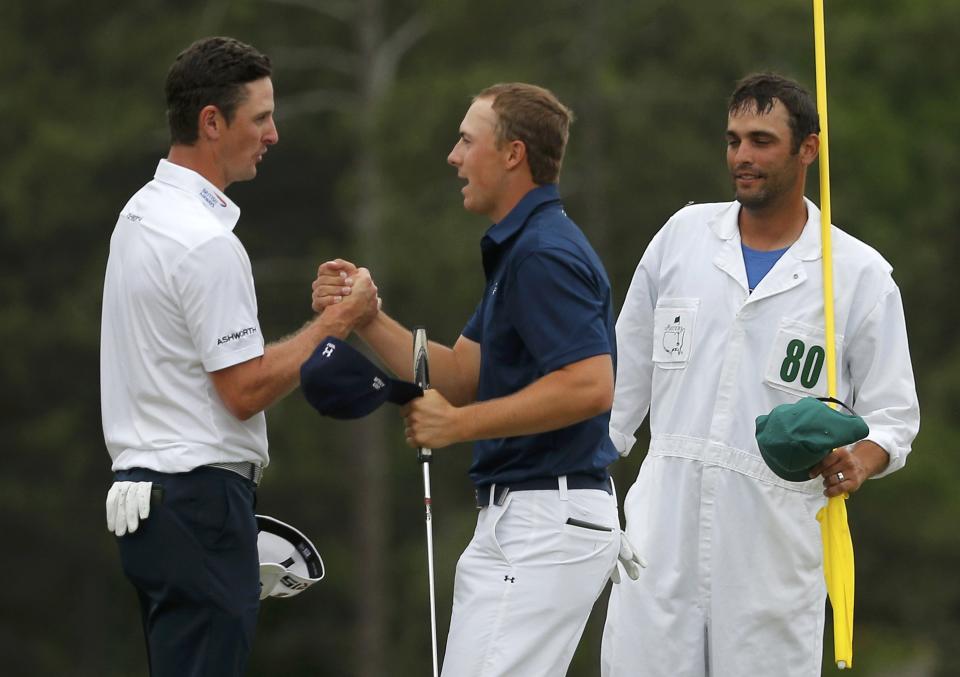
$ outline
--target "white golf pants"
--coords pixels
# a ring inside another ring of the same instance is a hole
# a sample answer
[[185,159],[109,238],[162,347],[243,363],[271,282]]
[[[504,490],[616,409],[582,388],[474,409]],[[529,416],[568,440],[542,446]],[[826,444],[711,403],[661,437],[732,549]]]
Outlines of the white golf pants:
[[443,677],[557,677],[565,674],[591,611],[617,561],[619,545],[619,521],[615,497],[599,489],[567,490],[562,477],[560,490],[512,491],[501,504],[481,508],[474,536],[458,562],[455,580],[453,610],[442,670]]

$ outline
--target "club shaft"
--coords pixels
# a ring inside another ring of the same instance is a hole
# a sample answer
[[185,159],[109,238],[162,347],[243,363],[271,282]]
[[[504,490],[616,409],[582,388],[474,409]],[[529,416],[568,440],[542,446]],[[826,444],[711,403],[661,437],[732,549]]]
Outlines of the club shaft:
[[[430,463],[432,459],[432,449],[419,447],[417,457],[421,464],[423,474],[425,518],[427,545],[429,588],[433,677],[438,677],[438,657],[437,640],[434,559],[432,521],[432,504],[430,480]],[[425,390],[429,388],[428,345],[426,330],[422,327],[416,327],[413,333],[413,369],[415,382]]]
[[431,624],[432,660],[433,676],[438,677],[438,659],[436,617],[435,585],[432,516],[430,476],[430,464],[425,462],[421,464],[423,469],[425,517],[428,558],[429,592]]

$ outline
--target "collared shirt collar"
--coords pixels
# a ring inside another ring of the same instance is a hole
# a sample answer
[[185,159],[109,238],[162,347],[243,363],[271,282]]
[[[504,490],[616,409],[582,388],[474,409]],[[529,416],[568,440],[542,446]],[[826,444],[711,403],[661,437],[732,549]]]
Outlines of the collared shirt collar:
[[[811,201],[804,197],[807,213],[807,220],[799,237],[790,247],[790,254],[800,260],[815,260],[821,257],[820,209]],[[741,206],[739,202],[735,201],[714,217],[709,224],[714,233],[721,239],[728,240],[739,235],[738,217]]]
[[546,203],[561,200],[557,184],[546,184],[530,190],[513,208],[504,219],[490,227],[486,233],[484,239],[492,241],[494,245],[499,245],[517,233],[526,222],[529,217],[537,208]]
[[233,230],[240,216],[240,208],[217,188],[200,174],[190,169],[164,159],[160,159],[155,175],[156,180],[173,186],[195,196],[217,219],[227,230]]

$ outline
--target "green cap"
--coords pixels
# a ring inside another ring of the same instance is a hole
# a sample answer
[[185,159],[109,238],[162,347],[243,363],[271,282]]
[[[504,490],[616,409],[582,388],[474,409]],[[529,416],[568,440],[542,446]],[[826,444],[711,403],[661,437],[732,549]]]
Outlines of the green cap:
[[796,402],[777,406],[769,414],[756,417],[756,438],[763,459],[774,473],[785,480],[797,482],[810,480],[809,471],[834,449],[864,439],[870,431],[866,423],[858,414],[847,415],[828,406],[825,402],[813,397],[806,397]]

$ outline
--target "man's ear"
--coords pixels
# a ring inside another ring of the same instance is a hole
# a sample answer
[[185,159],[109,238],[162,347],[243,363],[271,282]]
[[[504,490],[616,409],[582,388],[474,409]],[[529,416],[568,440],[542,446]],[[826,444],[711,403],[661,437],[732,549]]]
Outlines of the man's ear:
[[806,167],[810,166],[816,159],[819,153],[820,141],[819,134],[811,133],[802,141],[798,152],[802,163]]
[[515,140],[508,143],[508,151],[505,158],[505,164],[507,169],[512,169],[527,161],[526,147],[524,142],[520,140]]
[[200,112],[198,116],[198,129],[200,137],[213,140],[218,139],[225,125],[225,120],[217,107],[213,105],[206,105]]

